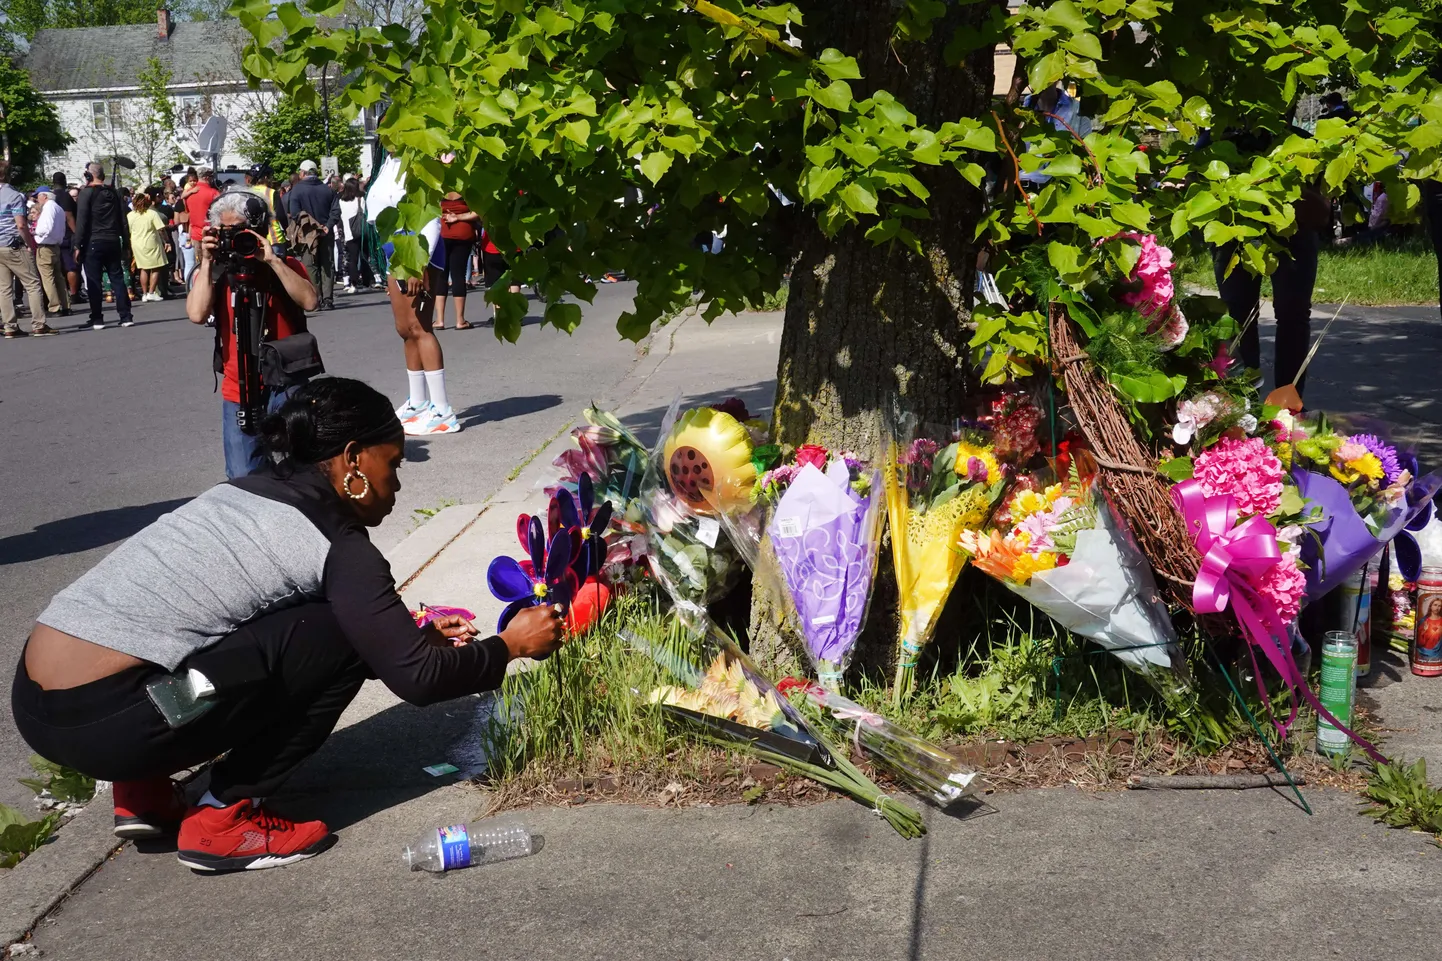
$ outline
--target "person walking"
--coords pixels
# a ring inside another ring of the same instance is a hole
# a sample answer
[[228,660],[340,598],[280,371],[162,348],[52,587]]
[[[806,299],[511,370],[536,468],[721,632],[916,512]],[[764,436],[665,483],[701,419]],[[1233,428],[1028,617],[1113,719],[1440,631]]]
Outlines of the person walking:
[[17,279],[23,287],[31,314],[31,336],[46,336],[57,333],[46,324],[45,300],[35,261],[35,242],[27,217],[27,197],[9,183],[9,161],[0,160],[0,293],[0,319],[3,323],[3,337],[8,340],[20,336],[17,307],[10,293]]
[[431,288],[435,293],[435,329],[443,329],[447,293],[454,303],[455,327],[458,331],[473,327],[465,318],[467,287],[467,275],[472,252],[477,236],[478,215],[472,211],[457,192],[447,193],[441,202],[441,242],[444,247],[445,271],[436,271],[431,278]]
[[128,226],[135,266],[139,270],[142,293],[141,302],[153,302],[163,300],[158,287],[161,272],[168,266],[168,243],[166,237],[166,225],[163,219],[151,204],[151,199],[148,193],[141,191],[134,195],[134,208],[128,215]]
[[36,261],[49,313],[58,316],[68,316],[70,312],[70,292],[68,287],[62,250],[67,234],[67,215],[50,187],[41,187],[36,190],[36,201],[39,206],[39,213],[35,224]]
[[369,282],[362,279],[363,271],[368,273],[368,264],[363,269],[361,255],[363,230],[365,221],[365,206],[358,182],[353,179],[346,182],[340,194],[341,222],[343,231],[346,272],[345,294],[355,293],[358,287],[369,286]]
[[285,196],[286,209],[299,234],[307,234],[312,239],[309,246],[300,246],[297,240],[299,258],[316,287],[320,298],[320,309],[333,309],[335,277],[335,242],[341,222],[339,195],[318,178],[316,162],[306,159],[299,166],[300,179]]

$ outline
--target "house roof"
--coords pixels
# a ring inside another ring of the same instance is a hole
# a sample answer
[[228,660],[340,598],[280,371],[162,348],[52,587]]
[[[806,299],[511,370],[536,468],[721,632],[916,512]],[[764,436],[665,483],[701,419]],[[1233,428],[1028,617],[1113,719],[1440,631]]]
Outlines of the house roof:
[[145,69],[152,56],[170,67],[174,74],[170,85],[244,83],[240,57],[250,36],[236,19],[173,23],[169,39],[161,40],[155,22],[133,25],[41,30],[36,34],[22,63],[37,90],[45,93],[105,89],[125,90],[138,88],[137,74]]

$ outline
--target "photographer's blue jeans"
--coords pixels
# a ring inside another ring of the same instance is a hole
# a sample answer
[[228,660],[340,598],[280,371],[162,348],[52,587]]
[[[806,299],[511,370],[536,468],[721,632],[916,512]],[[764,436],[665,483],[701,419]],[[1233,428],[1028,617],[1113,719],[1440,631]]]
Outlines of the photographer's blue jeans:
[[[223,439],[226,475],[230,479],[270,470],[271,463],[263,450],[258,436],[246,434],[239,429],[236,419],[240,404],[223,399]],[[265,389],[264,394],[264,408],[269,413],[275,412],[288,399],[290,388],[279,391]]]

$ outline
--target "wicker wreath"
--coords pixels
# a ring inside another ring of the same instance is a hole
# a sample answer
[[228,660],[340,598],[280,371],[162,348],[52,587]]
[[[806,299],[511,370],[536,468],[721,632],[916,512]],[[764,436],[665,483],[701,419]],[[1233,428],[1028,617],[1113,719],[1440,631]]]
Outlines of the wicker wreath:
[[1161,579],[1160,587],[1172,602],[1191,609],[1192,589],[1200,564],[1200,556],[1170,495],[1170,482],[1156,470],[1157,459],[1140,443],[1112,389],[1079,344],[1077,332],[1064,307],[1055,304],[1050,308],[1049,323],[1054,366],[1060,371],[1069,404],[1094,456],[1103,480],[1115,504],[1131,528],[1139,547]]

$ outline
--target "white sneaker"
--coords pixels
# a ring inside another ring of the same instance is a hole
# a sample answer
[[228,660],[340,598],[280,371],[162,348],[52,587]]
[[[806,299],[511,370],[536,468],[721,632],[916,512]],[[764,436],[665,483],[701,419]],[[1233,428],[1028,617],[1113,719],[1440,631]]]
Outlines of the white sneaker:
[[356,293],[356,288],[352,285],[348,285],[343,288],[344,293],[348,294],[352,294]]
[[406,402],[395,411],[397,418],[404,424],[418,417],[428,411],[430,405],[428,401],[418,405],[415,404],[408,398]]
[[417,436],[458,433],[462,429],[452,408],[439,409],[431,405],[425,415],[404,423],[404,430],[407,435]]
[[128,328],[134,326],[134,322],[131,320],[126,320],[120,322],[119,326],[123,328]]
[[90,325],[92,330],[103,330],[107,325],[103,322],[95,322]]

